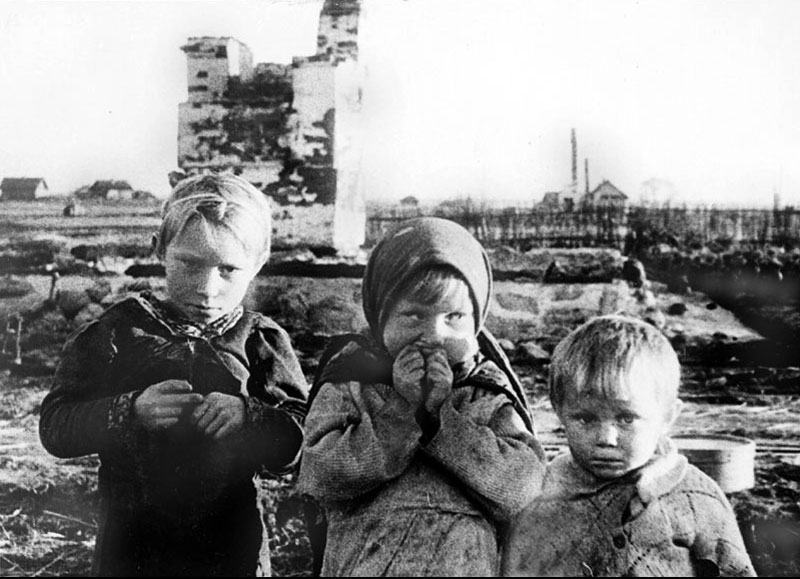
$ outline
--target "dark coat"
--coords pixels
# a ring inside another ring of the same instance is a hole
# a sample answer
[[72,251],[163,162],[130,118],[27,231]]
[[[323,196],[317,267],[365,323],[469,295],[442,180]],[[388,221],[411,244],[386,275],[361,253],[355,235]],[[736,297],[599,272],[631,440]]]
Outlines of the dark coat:
[[[246,311],[219,335],[189,336],[159,315],[145,297],[127,298],[108,309],[100,318],[81,329],[67,342],[50,391],[41,407],[40,436],[45,449],[60,457],[75,457],[95,453],[100,455],[99,488],[101,500],[99,527],[93,573],[106,576],[201,575],[254,575],[262,540],[262,525],[257,507],[254,477],[262,467],[276,472],[297,460],[302,441],[302,422],[307,386],[287,333],[264,315]],[[155,434],[137,427],[131,410],[136,397],[148,386],[169,379],[185,379],[200,393],[220,392],[240,396],[246,403],[246,425],[242,430],[219,441],[208,440],[183,424]]]

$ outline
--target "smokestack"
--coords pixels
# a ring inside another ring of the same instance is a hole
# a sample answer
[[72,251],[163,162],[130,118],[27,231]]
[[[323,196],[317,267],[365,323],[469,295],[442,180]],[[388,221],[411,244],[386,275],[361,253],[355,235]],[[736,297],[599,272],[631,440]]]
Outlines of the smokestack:
[[589,180],[589,173],[588,158],[585,158],[585,191],[587,195],[590,191]]
[[577,145],[575,129],[573,128],[571,131],[572,158],[572,181],[573,185],[577,186],[578,177],[577,176]]

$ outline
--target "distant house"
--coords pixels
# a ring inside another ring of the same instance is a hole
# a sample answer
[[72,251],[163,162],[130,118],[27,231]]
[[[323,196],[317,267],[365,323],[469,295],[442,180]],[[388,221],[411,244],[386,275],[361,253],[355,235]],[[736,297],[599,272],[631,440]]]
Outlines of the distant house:
[[542,200],[539,204],[540,208],[547,210],[572,211],[576,208],[575,194],[573,190],[569,187],[562,191],[546,192]]
[[416,197],[412,196],[407,196],[400,200],[400,206],[407,208],[417,208],[419,205],[419,201]]
[[586,194],[581,202],[585,207],[623,207],[627,204],[628,197],[608,180],[604,180],[592,191]]
[[134,191],[130,184],[126,181],[116,180],[98,180],[91,185],[86,192],[86,196],[90,198],[114,200],[129,200],[134,198]]
[[47,194],[49,189],[44,178],[4,178],[0,184],[0,200],[21,201],[34,200]]
[[539,204],[540,207],[548,209],[557,209],[561,208],[561,192],[546,192],[542,200]]

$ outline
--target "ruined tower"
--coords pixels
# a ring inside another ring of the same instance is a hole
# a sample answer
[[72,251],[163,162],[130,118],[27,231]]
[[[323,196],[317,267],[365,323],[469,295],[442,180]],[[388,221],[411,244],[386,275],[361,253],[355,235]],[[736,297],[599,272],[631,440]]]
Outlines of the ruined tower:
[[361,175],[362,136],[360,123],[362,101],[363,71],[358,62],[358,30],[361,12],[358,0],[326,0],[321,10],[317,41],[317,54],[310,57],[297,57],[292,60],[293,95],[290,146],[292,154],[293,178],[297,186],[314,196],[321,208],[312,215],[307,211],[306,220],[331,220],[332,243],[339,253],[352,254],[364,243],[366,225],[366,204]]
[[358,61],[358,29],[361,13],[358,0],[326,0],[320,12],[316,55],[294,58],[291,65],[267,63],[253,66],[249,49],[233,37],[191,38],[182,49],[187,54],[188,101],[179,105],[178,165],[187,173],[229,171],[241,175],[270,196],[273,207],[273,238],[275,247],[302,246],[329,248],[344,255],[354,254],[365,240],[366,206],[361,177],[361,139],[360,122],[363,76]]
[[253,65],[250,51],[246,45],[231,37],[197,37],[189,39],[182,48],[187,58],[187,78],[188,100],[179,105],[178,150],[178,165],[188,174],[229,171],[242,176],[259,188],[277,180],[282,167],[283,148],[282,141],[287,110],[291,101],[291,78],[286,65]]

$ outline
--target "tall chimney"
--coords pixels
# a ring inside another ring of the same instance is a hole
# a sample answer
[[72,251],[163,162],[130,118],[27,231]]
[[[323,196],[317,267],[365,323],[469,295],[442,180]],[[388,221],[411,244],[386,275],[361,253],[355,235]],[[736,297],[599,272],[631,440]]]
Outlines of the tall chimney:
[[571,131],[572,158],[572,183],[577,189],[577,183],[578,179],[577,174],[577,145],[575,129],[573,128]]
[[585,191],[587,195],[590,191],[589,178],[589,173],[588,158],[585,158]]

